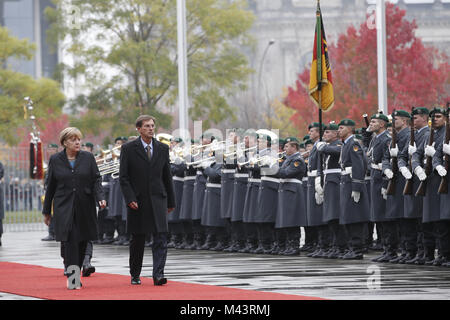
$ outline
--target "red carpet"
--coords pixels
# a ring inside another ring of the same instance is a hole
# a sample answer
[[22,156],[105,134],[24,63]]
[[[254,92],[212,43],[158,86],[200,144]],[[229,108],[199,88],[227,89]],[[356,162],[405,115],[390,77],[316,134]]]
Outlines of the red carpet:
[[321,298],[239,289],[208,285],[194,284],[172,281],[163,286],[154,286],[152,279],[141,277],[142,284],[138,286],[131,286],[129,276],[99,273],[95,273],[89,277],[81,279],[83,286],[80,290],[67,290],[66,285],[66,279],[62,274],[62,269],[49,268],[33,265],[5,262],[0,262],[0,291],[18,295],[34,297],[43,299],[62,300],[321,300]]

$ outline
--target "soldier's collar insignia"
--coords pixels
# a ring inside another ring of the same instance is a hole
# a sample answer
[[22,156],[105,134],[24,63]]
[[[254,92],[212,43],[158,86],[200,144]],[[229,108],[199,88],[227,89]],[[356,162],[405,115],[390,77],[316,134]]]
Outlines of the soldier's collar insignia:
[[295,167],[297,167],[301,164],[300,163],[299,161],[295,161],[294,164]]
[[360,148],[356,145],[355,146],[354,144],[353,149],[356,153],[359,149]]

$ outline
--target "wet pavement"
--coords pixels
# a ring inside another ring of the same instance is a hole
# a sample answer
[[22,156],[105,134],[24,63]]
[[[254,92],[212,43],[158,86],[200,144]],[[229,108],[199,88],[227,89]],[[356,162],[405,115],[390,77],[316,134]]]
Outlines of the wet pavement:
[[[381,300],[406,299],[450,300],[450,268],[408,265],[374,263],[369,260],[381,253],[372,251],[362,260],[350,261],[330,259],[310,258],[303,255],[294,257],[188,250],[169,249],[165,272],[166,277],[170,280],[290,294],[312,296],[331,299],[360,300],[373,299]],[[46,237],[46,232],[31,231],[29,232],[8,232],[3,234],[2,241],[3,245],[0,249],[0,261],[4,261],[31,264],[62,269],[62,261],[60,257],[59,242],[44,242],[39,239]],[[128,264],[128,247],[111,245],[94,245],[94,255],[92,262],[98,272],[129,275]],[[142,277],[152,277],[152,262],[151,249],[146,247]],[[0,300],[33,299],[27,297],[17,296],[0,292]]]

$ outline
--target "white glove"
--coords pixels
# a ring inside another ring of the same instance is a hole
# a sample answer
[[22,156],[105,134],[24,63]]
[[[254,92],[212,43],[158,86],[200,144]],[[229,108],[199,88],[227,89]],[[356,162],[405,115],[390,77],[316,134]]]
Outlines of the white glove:
[[316,147],[318,151],[322,151],[322,150],[326,145],[327,143],[322,141],[318,141],[320,142],[317,142]]
[[358,203],[360,199],[360,192],[352,191],[351,197],[352,197],[355,203]]
[[408,180],[412,178],[412,175],[409,169],[405,166],[401,167],[400,166],[399,170],[402,174],[404,177],[404,178]]
[[316,193],[322,196],[323,196],[323,189],[321,185],[321,179],[320,177],[316,177],[315,180],[315,189]]
[[176,157],[174,161],[174,162],[176,165],[180,165],[183,161],[183,159],[179,157]]
[[384,173],[388,179],[392,179],[394,175],[392,170],[390,169],[386,169],[385,168]]
[[416,174],[420,181],[422,181],[426,180],[427,177],[425,172],[422,167],[418,166],[417,166],[414,171],[415,175]]
[[436,151],[434,147],[434,142],[432,146],[427,145],[425,148],[425,155],[429,157],[433,157]]
[[251,157],[249,160],[249,164],[252,165],[256,164],[257,162],[257,158],[255,157]]
[[316,204],[319,205],[321,205],[323,203],[324,199],[323,194],[322,195],[316,192],[315,195]]
[[408,148],[408,152],[409,156],[412,156],[414,152],[415,153],[417,150],[416,144],[414,141],[414,146],[409,145]]
[[447,171],[442,165],[438,165],[436,168],[436,170],[441,177],[443,177],[447,175]]
[[381,195],[382,195],[384,200],[387,200],[387,189],[383,188],[381,190]]
[[445,144],[444,142],[443,147],[443,152],[448,155],[450,155],[450,142],[449,144]]
[[392,157],[396,157],[398,156],[398,152],[399,150],[397,145],[396,144],[394,148],[390,148],[389,150],[391,158]]

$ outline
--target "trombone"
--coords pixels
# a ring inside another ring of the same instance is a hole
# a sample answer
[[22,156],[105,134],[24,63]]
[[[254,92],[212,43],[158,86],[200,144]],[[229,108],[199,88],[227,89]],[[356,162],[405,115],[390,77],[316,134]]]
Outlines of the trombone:
[[[273,157],[270,155],[266,155],[258,157],[254,158],[250,158],[248,161],[242,162],[238,162],[239,167],[240,166],[243,166],[247,164],[254,165],[260,162],[264,159],[266,159],[269,157],[275,160],[275,157]],[[286,152],[284,151],[280,152],[278,152],[277,155],[276,159],[279,161],[281,159],[286,155]]]

